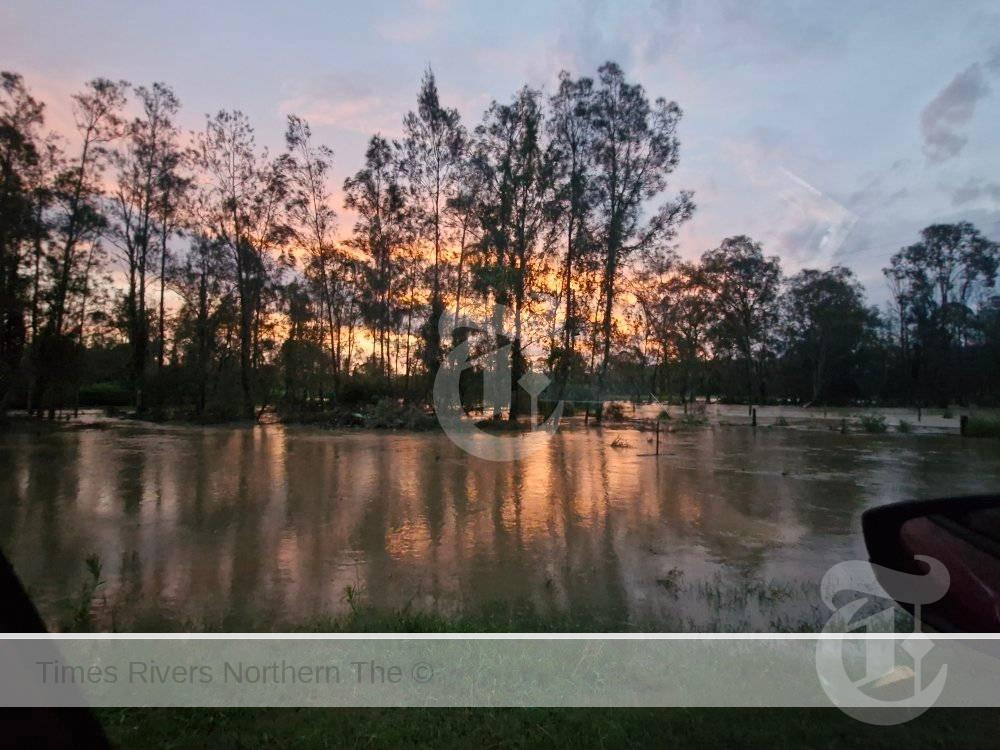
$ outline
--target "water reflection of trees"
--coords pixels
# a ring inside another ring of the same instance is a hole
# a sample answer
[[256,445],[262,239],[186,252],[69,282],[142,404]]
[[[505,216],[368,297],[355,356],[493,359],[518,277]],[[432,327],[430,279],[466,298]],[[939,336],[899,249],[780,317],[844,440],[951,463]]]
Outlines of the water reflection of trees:
[[42,590],[44,606],[53,607],[78,589],[87,553],[101,555],[109,594],[119,595],[124,606],[196,621],[260,626],[343,610],[345,586],[357,586],[365,601],[381,607],[435,607],[450,613],[464,606],[528,607],[541,614],[600,612],[620,623],[669,625],[693,612],[674,579],[693,589],[699,580],[751,586],[767,580],[809,580],[855,549],[858,511],[887,495],[939,490],[942,482],[961,490],[996,481],[1000,468],[989,452],[931,438],[928,452],[901,453],[875,440],[818,434],[719,428],[664,435],[659,458],[645,455],[642,433],[629,436],[639,449],[611,449],[612,430],[560,431],[542,451],[518,463],[493,463],[469,457],[441,435],[365,433],[331,434],[275,426],[249,429],[139,429],[74,432],[3,443],[0,466],[5,469],[2,541],[33,591]]

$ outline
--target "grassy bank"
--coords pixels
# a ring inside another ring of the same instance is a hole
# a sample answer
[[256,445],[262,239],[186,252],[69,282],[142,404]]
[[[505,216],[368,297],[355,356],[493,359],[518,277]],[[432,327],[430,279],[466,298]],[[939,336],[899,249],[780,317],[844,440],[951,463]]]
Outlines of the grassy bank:
[[122,748],[244,748],[445,748],[684,748],[707,747],[744,748],[857,748],[865,750],[920,750],[924,748],[992,748],[1000,725],[1000,714],[990,709],[933,709],[909,723],[885,728],[862,723],[835,709],[326,709],[245,709],[103,709],[97,713],[112,741]]
[[[907,750],[948,747],[992,747],[992,735],[1000,729],[1000,713],[984,710],[933,710],[911,722],[891,728],[863,724],[835,709],[650,709],[564,708],[490,709],[448,708],[156,709],[100,709],[97,714],[113,743],[124,748],[364,748],[387,747],[442,748],[567,748],[712,747],[843,748]],[[152,621],[128,623],[136,630],[239,629],[338,632],[594,632],[635,629],[600,612],[576,612],[571,616],[540,615],[527,607],[496,606],[453,616],[410,610],[384,610],[367,606],[348,590],[349,612],[288,625],[230,621],[195,627],[190,623]],[[731,596],[742,596],[754,601],[782,600],[796,592],[771,586],[741,594],[702,583],[699,587],[708,598],[724,597],[718,604],[732,607]],[[673,577],[662,586],[681,586]]]

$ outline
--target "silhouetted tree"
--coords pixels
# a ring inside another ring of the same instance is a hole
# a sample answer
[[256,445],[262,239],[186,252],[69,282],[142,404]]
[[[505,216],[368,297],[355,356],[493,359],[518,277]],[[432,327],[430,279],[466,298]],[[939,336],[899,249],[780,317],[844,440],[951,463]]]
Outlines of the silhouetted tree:
[[760,244],[743,235],[725,239],[717,249],[705,253],[700,260],[708,287],[712,290],[716,322],[714,328],[715,344],[721,348],[735,350],[743,360],[747,402],[750,406],[755,400],[755,386],[761,386],[763,362],[769,350],[778,320],[781,279],[780,265],[777,257],[764,257]]
[[542,144],[543,118],[538,92],[524,87],[510,104],[492,103],[476,133],[473,161],[482,183],[478,213],[482,231],[478,257],[473,269],[476,288],[481,292],[491,293],[496,301],[511,309],[513,320],[513,337],[510,342],[512,363],[512,390],[509,417],[514,422],[518,417],[518,381],[525,372],[525,363],[522,349],[523,317],[536,257],[545,251],[542,243],[545,225],[553,204],[554,162],[553,153]]
[[597,237],[603,252],[602,303],[602,325],[603,349],[601,360],[600,385],[604,381],[611,354],[613,314],[616,297],[616,284],[629,256],[636,252],[646,252],[662,247],[674,237],[678,225],[692,214],[694,207],[690,193],[682,192],[676,200],[664,203],[647,220],[643,214],[643,204],[661,194],[667,187],[667,178],[677,165],[679,158],[679,142],[675,133],[682,112],[676,103],[659,98],[651,105],[642,86],[628,83],[621,68],[612,61],[599,68],[593,108],[595,183],[598,216]]
[[127,83],[96,79],[88,83],[84,91],[73,97],[74,120],[80,143],[78,155],[68,161],[56,177],[52,191],[51,230],[54,245],[46,257],[48,288],[45,294],[47,305],[46,324],[33,345],[32,357],[35,380],[34,395],[40,408],[47,398],[49,415],[53,416],[58,401],[69,383],[79,372],[78,364],[83,330],[67,331],[72,296],[88,288],[88,275],[94,266],[95,244],[108,223],[100,205],[103,196],[102,177],[107,161],[107,146],[123,134],[124,126],[121,111],[126,101]]
[[223,111],[207,119],[206,127],[196,140],[196,160],[206,179],[202,187],[206,196],[202,230],[210,233],[233,255],[236,289],[239,307],[242,413],[246,419],[255,415],[254,373],[259,356],[260,340],[259,336],[266,291],[274,260],[269,254],[284,239],[281,213],[285,198],[285,184],[280,160],[271,160],[266,153],[257,154],[252,126],[243,113]]
[[443,246],[445,239],[445,214],[449,201],[458,195],[465,147],[465,135],[457,110],[441,106],[433,72],[429,68],[424,75],[418,97],[418,111],[408,113],[403,120],[404,136],[398,147],[400,170],[408,188],[415,227],[421,238],[431,242],[433,250],[430,286],[430,313],[421,329],[423,363],[432,377],[436,374],[441,358],[441,343],[439,339],[439,319],[444,309],[442,284]]
[[373,363],[388,381],[390,374],[390,333],[402,315],[395,296],[397,290],[394,286],[399,250],[412,241],[414,231],[412,219],[400,181],[398,167],[388,140],[376,135],[370,141],[365,157],[365,166],[344,182],[345,206],[358,214],[351,246],[366,255],[369,261],[365,269],[366,283],[362,293],[362,311],[371,329]]
[[964,399],[964,385],[962,351],[969,343],[976,316],[974,308],[995,285],[1000,255],[1000,245],[987,239],[970,223],[932,225],[921,231],[921,241],[904,248],[894,255],[885,271],[900,318],[900,339],[903,355],[909,359],[911,373],[922,398],[932,398],[944,404],[959,390]]
[[127,286],[124,303],[125,327],[131,352],[131,376],[136,410],[140,413],[145,409],[144,388],[150,336],[147,303],[147,277],[152,275],[151,263],[157,253],[166,253],[166,227],[158,227],[157,220],[174,198],[163,191],[174,191],[178,184],[175,171],[180,159],[177,128],[173,122],[181,105],[173,92],[162,83],[154,83],[151,88],[139,87],[134,90],[143,112],[127,125],[121,148],[111,153],[111,160],[116,170],[116,180],[108,211],[111,220],[108,235],[117,247],[125,265]]
[[564,390],[575,354],[575,339],[582,327],[574,303],[574,273],[583,259],[595,249],[591,225],[593,208],[596,198],[593,186],[594,140],[595,136],[593,79],[584,77],[574,80],[567,71],[560,72],[558,90],[550,100],[551,113],[548,124],[556,159],[557,196],[559,213],[566,239],[561,271],[561,296],[564,309],[561,349],[558,358],[560,393]]
[[790,279],[784,297],[783,326],[786,366],[796,371],[808,373],[808,391],[804,394],[809,402],[818,403],[828,398],[831,379],[838,374],[841,380],[848,377],[858,356],[866,326],[870,321],[870,312],[864,305],[863,290],[850,270],[840,265],[826,271],[806,269]]
[[339,385],[340,367],[340,336],[344,296],[341,292],[344,258],[336,243],[336,214],[328,186],[334,153],[327,147],[313,144],[311,130],[305,121],[295,116],[289,116],[287,125],[285,167],[288,180],[288,224],[296,245],[305,255],[304,273],[313,283],[317,298],[320,342],[324,337],[324,328],[329,336],[329,352],[332,363],[335,385]]
[[21,76],[3,71],[0,75],[0,421],[6,416],[8,400],[18,372],[28,335],[27,322],[30,300],[30,259],[33,242],[44,233],[39,207],[47,200],[39,185],[32,183],[32,175],[36,174],[44,157],[41,131],[44,121],[44,106],[29,93]]
[[[638,399],[650,390],[688,402],[700,392],[763,402],[769,395],[819,403],[862,398],[901,402],[995,401],[997,386],[999,246],[968,223],[928,226],[917,242],[896,252],[885,271],[892,300],[886,316],[866,306],[861,287],[847,268],[804,270],[783,284],[780,264],[748,236],[732,236],[694,262],[679,262],[674,245],[678,227],[695,210],[690,192],[663,200],[678,160],[680,108],[662,99],[653,100],[614,63],[606,63],[594,79],[561,73],[553,97],[524,87],[507,103],[493,102],[470,138],[454,109],[443,107],[429,69],[397,143],[377,135],[369,141],[363,168],[344,182],[345,207],[357,217],[348,238],[339,236],[332,189],[333,157],[298,116],[289,116],[284,151],[277,159],[257,147],[248,118],[238,112],[219,112],[189,142],[177,131],[178,100],[164,83],[134,90],[135,119],[125,119],[127,83],[96,79],[73,99],[76,129],[70,157],[57,136],[44,133],[43,108],[16,73],[0,75],[0,414],[15,402],[52,416],[84,382],[131,394],[137,413],[156,405],[158,415],[185,403],[198,419],[252,417],[275,398],[294,407],[324,408],[329,376],[343,401],[385,396],[423,397],[448,344],[438,340],[438,320],[454,294],[455,315],[503,303],[512,331],[496,341],[478,340],[475,347],[510,345],[513,362],[509,418],[518,419],[520,378],[530,365],[545,366],[558,383],[548,398],[629,391]],[[471,369],[462,385],[465,400],[473,394]],[[158,307],[148,300],[158,276]],[[114,265],[104,251],[110,242],[117,251]],[[155,343],[155,378],[149,346]]]

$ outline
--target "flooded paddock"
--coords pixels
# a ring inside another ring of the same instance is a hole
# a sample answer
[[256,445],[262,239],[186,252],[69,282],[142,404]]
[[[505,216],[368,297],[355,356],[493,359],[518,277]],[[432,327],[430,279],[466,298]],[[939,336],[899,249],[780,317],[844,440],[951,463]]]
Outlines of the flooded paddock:
[[859,514],[868,507],[900,499],[992,491],[1000,487],[1000,443],[945,434],[869,434],[729,424],[716,413],[709,425],[661,433],[659,456],[652,456],[653,435],[634,426],[585,428],[580,417],[569,420],[541,451],[515,463],[493,463],[468,456],[440,433],[334,432],[274,425],[251,427],[154,426],[112,420],[90,428],[41,431],[24,428],[0,433],[0,542],[48,621],[54,625],[72,609],[87,575],[86,557],[98,555],[103,582],[96,596],[108,622],[163,619],[193,627],[240,621],[265,627],[345,612],[347,588],[372,607],[428,609],[448,615],[487,607],[512,607],[571,618],[598,615],[627,629],[696,630],[763,630],[819,627],[825,617],[817,586],[825,571],[837,562],[864,557]]

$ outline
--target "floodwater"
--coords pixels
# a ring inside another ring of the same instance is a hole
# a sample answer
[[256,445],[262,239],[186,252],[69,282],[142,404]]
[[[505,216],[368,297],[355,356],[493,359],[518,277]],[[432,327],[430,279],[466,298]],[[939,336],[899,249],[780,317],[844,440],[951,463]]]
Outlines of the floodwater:
[[389,608],[409,606],[449,614],[506,606],[570,618],[598,613],[628,628],[765,630],[823,624],[818,585],[826,569],[841,561],[865,558],[859,516],[868,507],[900,499],[992,491],[1000,489],[1000,443],[942,434],[841,434],[837,431],[715,425],[661,434],[660,456],[653,456],[652,434],[631,428],[586,429],[576,418],[536,454],[515,463],[491,463],[464,454],[441,433],[333,432],[276,425],[249,427],[150,426],[110,421],[99,428],[37,432],[23,428],[0,434],[0,543],[48,621],[55,625],[79,595],[89,554],[99,555],[104,581],[97,598],[118,617],[146,615],[199,625],[232,621],[285,625],[345,611],[347,586],[366,604]]

